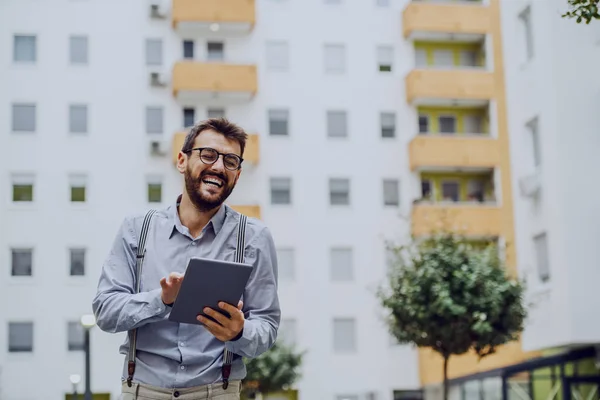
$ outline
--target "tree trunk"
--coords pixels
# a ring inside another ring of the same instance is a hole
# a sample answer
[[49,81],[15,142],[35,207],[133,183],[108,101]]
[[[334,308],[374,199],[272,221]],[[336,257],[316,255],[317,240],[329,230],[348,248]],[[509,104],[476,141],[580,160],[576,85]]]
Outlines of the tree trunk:
[[443,370],[444,368],[443,379],[443,386],[444,400],[448,400],[448,370],[448,365],[449,357],[448,355],[444,355],[444,363]]

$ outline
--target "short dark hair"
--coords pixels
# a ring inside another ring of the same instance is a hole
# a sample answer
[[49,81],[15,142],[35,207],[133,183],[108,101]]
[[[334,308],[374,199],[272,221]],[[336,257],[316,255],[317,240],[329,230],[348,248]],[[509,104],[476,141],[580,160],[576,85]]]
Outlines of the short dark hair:
[[206,130],[212,130],[223,135],[227,138],[238,142],[240,146],[241,152],[240,157],[243,157],[247,136],[246,132],[239,126],[222,117],[220,118],[210,118],[196,124],[191,128],[184,141],[181,151],[186,154],[190,152],[193,147],[194,142],[197,136],[202,132]]

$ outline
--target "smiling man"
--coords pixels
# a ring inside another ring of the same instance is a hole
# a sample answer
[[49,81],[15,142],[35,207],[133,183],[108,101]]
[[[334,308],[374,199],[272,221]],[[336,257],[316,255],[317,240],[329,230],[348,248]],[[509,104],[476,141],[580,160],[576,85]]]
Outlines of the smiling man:
[[[113,333],[136,330],[136,353],[133,366],[125,359],[122,376],[122,395],[124,400],[148,398],[157,399],[207,399],[215,397],[225,400],[239,399],[241,380],[246,373],[242,357],[253,358],[268,350],[275,341],[280,320],[280,310],[277,292],[277,261],[274,243],[270,231],[258,220],[248,217],[245,235],[245,263],[253,265],[253,270],[243,295],[243,301],[236,305],[222,304],[223,314],[216,310],[205,310],[216,322],[200,317],[201,325],[180,324],[168,320],[170,310],[177,296],[188,261],[191,257],[198,257],[234,261],[237,242],[237,229],[242,216],[224,203],[233,190],[240,176],[247,134],[239,127],[223,118],[206,120],[191,129],[178,156],[177,168],[184,177],[184,189],[173,204],[155,213],[147,233],[140,293],[135,290],[137,244],[141,233],[145,213],[125,218],[103,266],[93,307],[100,330]],[[120,349],[121,354],[128,354],[132,340],[130,334]]]

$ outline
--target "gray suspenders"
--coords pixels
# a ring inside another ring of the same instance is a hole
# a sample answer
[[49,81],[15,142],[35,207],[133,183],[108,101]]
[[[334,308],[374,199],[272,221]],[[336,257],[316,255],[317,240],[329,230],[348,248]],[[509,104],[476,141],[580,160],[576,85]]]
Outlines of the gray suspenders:
[[[157,210],[149,210],[146,215],[143,222],[138,244],[136,259],[136,270],[137,272],[135,286],[135,293],[139,293],[140,289],[141,275],[143,261],[145,254],[145,244],[151,220]],[[238,226],[237,239],[237,243],[234,262],[244,262],[245,240],[247,217],[240,213],[240,218]],[[135,365],[137,334],[137,329],[133,329],[128,332],[130,341],[128,356],[128,373],[127,384],[131,388],[135,369]],[[224,349],[222,370],[223,388],[227,389],[229,382],[229,378],[231,370],[231,366],[233,359],[233,354],[226,349]],[[237,303],[233,306],[237,307]]]

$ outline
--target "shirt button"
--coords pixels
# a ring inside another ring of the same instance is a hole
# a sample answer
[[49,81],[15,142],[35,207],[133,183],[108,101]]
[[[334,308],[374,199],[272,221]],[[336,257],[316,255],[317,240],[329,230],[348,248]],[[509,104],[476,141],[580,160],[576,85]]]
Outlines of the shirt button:
[[177,397],[175,398],[179,397],[180,393],[177,391],[176,391],[173,393],[174,397]]
[[185,346],[185,343],[184,342],[180,342],[180,346],[183,347]]
[[195,246],[197,243],[198,242],[192,241],[191,244],[193,246]]
[[182,365],[180,368],[181,370],[185,370],[185,366]]

